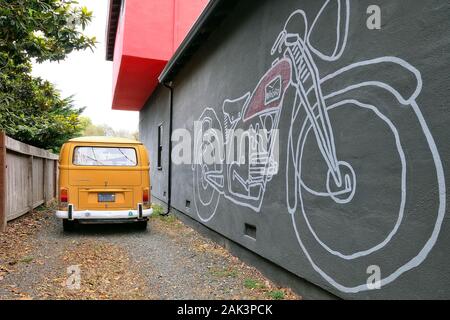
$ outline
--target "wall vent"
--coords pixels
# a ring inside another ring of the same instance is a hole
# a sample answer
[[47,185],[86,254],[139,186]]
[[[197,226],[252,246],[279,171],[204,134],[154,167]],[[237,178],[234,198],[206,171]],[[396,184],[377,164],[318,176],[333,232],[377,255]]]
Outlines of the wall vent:
[[188,209],[190,209],[191,205],[191,201],[190,200],[186,200],[185,208],[186,207]]
[[256,240],[256,233],[257,229],[256,226],[249,224],[245,223],[244,234],[249,237],[255,240]]

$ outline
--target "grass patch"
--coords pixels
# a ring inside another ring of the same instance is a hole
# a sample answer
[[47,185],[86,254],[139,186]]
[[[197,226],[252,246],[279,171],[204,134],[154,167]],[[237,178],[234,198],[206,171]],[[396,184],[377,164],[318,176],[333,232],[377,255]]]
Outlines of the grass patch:
[[165,222],[171,224],[175,223],[178,219],[172,214],[165,215],[165,211],[163,207],[159,205],[155,204],[152,205],[153,211],[152,218],[155,218]]
[[246,287],[248,289],[264,289],[265,287],[265,285],[256,280],[248,278],[244,280],[244,287]]
[[164,214],[164,210],[162,206],[155,204],[152,205],[153,211],[153,216],[158,217],[158,216],[162,216]]
[[272,290],[274,291],[269,291],[267,294],[271,299],[276,300],[283,300],[285,297],[285,295],[283,291],[279,290]]
[[34,212],[42,212],[49,211],[55,209],[57,205],[57,201],[55,200],[53,200],[47,203],[48,204],[43,204],[33,209]]
[[174,215],[170,214],[166,216],[161,216],[161,220],[162,220],[168,223],[174,223],[178,220],[177,219]]
[[214,276],[222,278],[229,277],[230,277],[234,278],[238,276],[238,271],[234,269],[230,268],[216,269],[214,268],[210,270],[210,273]]
[[20,262],[24,263],[28,263],[27,264],[32,262],[34,259],[33,257],[29,256],[25,257],[20,260]]
[[48,207],[44,205],[41,205],[37,207],[32,210],[36,212],[41,212],[45,211],[49,209]]

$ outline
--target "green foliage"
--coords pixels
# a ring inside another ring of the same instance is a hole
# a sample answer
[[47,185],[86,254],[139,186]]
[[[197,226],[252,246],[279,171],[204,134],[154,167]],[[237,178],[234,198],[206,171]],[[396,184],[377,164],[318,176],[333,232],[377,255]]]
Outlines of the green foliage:
[[155,217],[160,216],[164,214],[164,208],[160,205],[156,204],[152,204],[153,212],[153,216]]
[[246,287],[248,289],[264,289],[265,287],[265,285],[254,279],[248,278],[244,280],[244,287]]
[[34,258],[30,256],[27,256],[23,258],[20,260],[20,262],[28,264],[32,262],[34,259]]
[[81,117],[81,122],[83,123],[84,129],[82,133],[83,136],[105,136],[108,134],[107,133],[104,126],[100,126],[96,125],[93,124],[91,119],[87,117]]
[[165,209],[160,205],[154,203],[153,205],[152,203],[153,213],[151,217],[153,219],[157,219],[165,223],[173,225],[175,227],[181,227],[181,225],[177,223],[179,221],[175,215],[171,214],[165,214]]
[[62,98],[59,93],[50,82],[31,76],[31,62],[58,61],[63,59],[74,50],[93,49],[96,39],[87,37],[81,32],[91,20],[93,14],[85,8],[79,8],[76,1],[48,0],[0,0],[0,129],[4,130],[10,136],[20,141],[57,152],[62,143],[71,138],[80,135],[84,127],[80,119],[83,109],[74,107],[72,97]]
[[92,14],[85,7],[79,8],[76,1],[48,0],[0,0],[0,52],[8,54],[8,59],[12,60],[14,65],[19,65],[28,62],[34,57],[38,62],[49,61],[58,61],[63,59],[74,50],[81,50],[94,47],[95,38],[86,37],[79,29],[83,30],[92,18]]
[[276,300],[283,300],[285,297],[285,295],[283,291],[279,290],[272,290],[274,291],[269,291],[267,294],[271,299]]
[[108,125],[105,124],[101,125],[97,125],[93,124],[91,120],[87,117],[81,117],[82,126],[85,128],[81,135],[86,136],[109,136],[126,138],[130,139],[139,140],[138,132],[136,131],[131,132],[126,130],[118,130],[114,129]]
[[79,134],[83,128],[79,120],[79,116],[83,110],[73,107],[71,97],[62,99],[52,84],[39,78],[34,78],[26,73],[2,73],[0,76],[0,127],[10,136],[18,140],[41,148],[48,149],[58,152],[60,146],[67,140]]
[[231,278],[235,278],[238,276],[238,272],[237,270],[230,267],[225,268],[225,267],[223,268],[214,268],[210,270],[210,273],[215,276],[217,277],[224,278],[230,277]]

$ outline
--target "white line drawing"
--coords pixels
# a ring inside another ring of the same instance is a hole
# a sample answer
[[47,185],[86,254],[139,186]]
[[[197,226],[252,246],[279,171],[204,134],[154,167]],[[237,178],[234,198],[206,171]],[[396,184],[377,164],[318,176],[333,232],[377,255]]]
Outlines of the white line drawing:
[[[220,195],[239,205],[248,207],[258,212],[261,207],[266,185],[277,171],[278,164],[273,157],[276,146],[280,109],[284,98],[284,94],[290,82],[291,64],[287,58],[276,60],[273,66],[261,79],[254,92],[249,92],[237,99],[226,99],[222,105],[223,117],[223,127],[214,109],[206,108],[200,117],[202,125],[199,129],[204,133],[209,131],[222,132],[225,136],[226,146],[232,146],[231,138],[239,123],[245,123],[245,128],[256,132],[264,130],[269,134],[265,146],[258,149],[266,151],[250,154],[246,166],[239,165],[238,161],[234,161],[229,164],[216,164],[212,167],[197,164],[193,165],[194,174],[195,202],[199,218],[204,222],[209,221],[215,214]],[[204,141],[202,133],[195,133],[194,154],[202,153],[212,141]],[[259,143],[250,136],[247,144]],[[229,147],[226,152],[230,153],[234,150]],[[253,160],[252,156],[258,158]],[[227,159],[233,158],[230,155]]]
[[[288,17],[271,50],[271,55],[278,55],[271,67],[261,78],[254,91],[235,99],[226,99],[222,106],[223,121],[219,121],[219,116],[213,108],[206,108],[200,117],[203,132],[212,128],[225,135],[226,147],[237,128],[265,129],[270,134],[263,152],[258,155],[265,170],[273,173],[264,175],[250,162],[245,165],[234,163],[220,163],[210,166],[199,164],[193,164],[194,200],[198,216],[205,224],[215,216],[220,198],[224,197],[236,204],[260,212],[267,185],[276,173],[272,155],[277,139],[279,123],[286,91],[292,87],[296,92],[289,129],[286,162],[286,201],[298,243],[315,271],[325,280],[339,291],[346,293],[354,293],[369,290],[365,281],[356,284],[344,284],[329,273],[315,259],[317,247],[329,256],[344,262],[360,261],[365,257],[385,252],[388,244],[392,244],[405,218],[408,176],[404,140],[397,125],[389,115],[386,107],[364,101],[360,98],[348,98],[359,90],[380,90],[412,113],[423,135],[435,175],[435,183],[438,198],[435,224],[427,241],[415,256],[406,258],[396,269],[384,274],[380,282],[382,286],[389,284],[405,272],[418,266],[424,261],[436,242],[446,210],[446,192],[444,170],[435,142],[417,103],[423,85],[420,71],[401,58],[386,56],[354,63],[322,77],[316,61],[332,62],[341,59],[347,45],[350,21],[350,0],[326,0],[311,24],[303,10],[296,10]],[[400,168],[398,215],[392,228],[382,240],[369,247],[349,253],[342,252],[323,241],[310,222],[304,200],[305,194],[330,200],[339,205],[351,204],[358,188],[358,171],[354,169],[354,163],[339,158],[330,113],[343,107],[361,110],[372,115],[385,127],[393,139]],[[307,140],[310,135],[316,144],[327,169],[324,190],[316,190],[303,179],[302,161]],[[324,93],[324,88],[338,79],[348,77],[353,72],[370,75],[370,70],[375,68],[395,71],[413,84],[414,91],[408,92],[389,83],[388,79],[361,81],[342,85],[340,89],[333,88],[330,92]],[[331,52],[325,53],[312,44],[311,35],[316,29],[323,12],[334,7],[337,15],[335,46]],[[210,143],[200,138],[195,141],[195,152],[201,154],[204,145]],[[313,251],[305,243],[305,237],[314,240],[317,245]],[[309,232],[300,232],[299,225]],[[299,135],[293,133],[300,128]],[[300,118],[301,112],[307,115]]]

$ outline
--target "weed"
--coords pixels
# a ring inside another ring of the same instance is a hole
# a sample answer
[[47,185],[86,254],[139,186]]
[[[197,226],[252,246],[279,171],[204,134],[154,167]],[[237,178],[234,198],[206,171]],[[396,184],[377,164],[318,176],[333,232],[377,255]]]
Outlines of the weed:
[[238,276],[238,274],[237,270],[230,268],[225,268],[221,269],[211,269],[210,272],[213,276],[224,278],[226,277],[230,277],[234,278]]
[[274,291],[269,291],[267,294],[271,299],[276,300],[283,300],[285,296],[284,292],[280,290],[272,290]]
[[20,260],[20,262],[24,263],[28,263],[27,264],[32,262],[34,259],[33,257],[29,256],[25,257]]
[[162,216],[164,214],[164,210],[162,206],[155,204],[152,205],[153,211],[153,216],[157,217],[158,216]]
[[174,224],[174,223],[179,220],[172,214],[170,214],[166,215],[165,212],[164,208],[162,206],[155,204],[152,205],[153,210],[153,214],[152,217],[155,218],[156,218],[162,221],[170,224]]
[[264,289],[265,287],[265,285],[256,280],[248,278],[244,280],[244,286],[248,289]]

